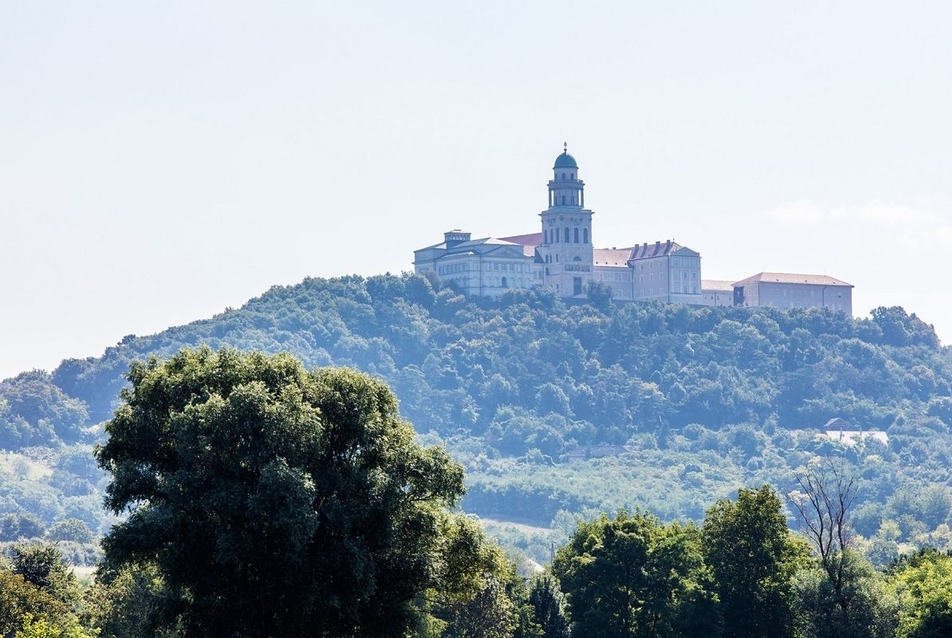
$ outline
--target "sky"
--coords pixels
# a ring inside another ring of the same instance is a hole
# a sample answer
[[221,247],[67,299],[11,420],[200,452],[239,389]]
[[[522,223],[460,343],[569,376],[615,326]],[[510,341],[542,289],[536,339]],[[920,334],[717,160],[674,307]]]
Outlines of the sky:
[[952,115],[952,2],[648,2],[484,1],[288,2],[12,2],[0,4],[0,379],[34,368],[53,370],[63,358],[97,356],[129,334],[145,335],[220,313],[268,290],[310,278],[412,271],[413,249],[440,242],[447,229],[497,237],[538,231],[553,162],[566,142],[584,180],[596,247],[610,247],[672,239],[701,253],[703,279],[739,280],[762,271],[826,274],[853,284],[853,314],[863,318],[875,307],[900,305],[935,327],[944,344],[952,344]]

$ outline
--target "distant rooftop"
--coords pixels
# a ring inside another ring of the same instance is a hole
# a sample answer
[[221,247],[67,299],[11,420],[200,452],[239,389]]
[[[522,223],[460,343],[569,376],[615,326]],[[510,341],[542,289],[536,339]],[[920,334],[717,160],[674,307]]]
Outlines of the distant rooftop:
[[853,287],[851,284],[826,275],[785,273],[762,272],[745,279],[734,283],[733,286],[739,286],[757,283],[809,284],[814,285],[821,285]]
[[702,280],[702,290],[710,290],[732,292],[734,285],[733,281],[729,280],[706,280]]

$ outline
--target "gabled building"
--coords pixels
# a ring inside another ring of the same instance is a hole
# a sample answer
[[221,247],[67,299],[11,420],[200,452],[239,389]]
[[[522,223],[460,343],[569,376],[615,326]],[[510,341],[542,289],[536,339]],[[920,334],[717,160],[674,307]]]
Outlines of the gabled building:
[[443,281],[453,281],[463,293],[482,296],[497,296],[509,288],[528,288],[535,284],[533,264],[535,258],[534,251],[526,252],[524,245],[490,237],[472,240],[470,233],[457,230],[445,232],[442,243],[414,251],[416,272],[434,271]]
[[853,285],[826,275],[818,275],[762,272],[734,283],[733,305],[742,306],[769,306],[783,309],[798,308],[826,308],[852,315],[852,305],[851,294]]
[[589,282],[595,281],[610,286],[616,300],[652,300],[700,304],[702,299],[700,261],[700,253],[669,240],[638,244],[624,248],[594,248],[593,210],[585,208],[584,182],[579,178],[578,163],[565,149],[555,160],[552,179],[548,183],[548,207],[540,213],[541,232],[506,237],[472,240],[469,233],[457,230],[445,233],[443,242],[414,252],[415,272],[435,272],[442,279],[455,282],[465,293],[495,297],[508,288],[527,288],[537,285],[550,286],[563,298],[584,298]]

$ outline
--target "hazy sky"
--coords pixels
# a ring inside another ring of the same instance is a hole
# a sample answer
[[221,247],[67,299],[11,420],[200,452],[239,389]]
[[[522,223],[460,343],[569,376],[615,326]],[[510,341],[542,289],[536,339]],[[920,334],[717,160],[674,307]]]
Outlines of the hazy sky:
[[952,2],[515,2],[490,0],[472,3],[412,2],[6,2],[0,11],[0,379],[34,367],[53,369],[62,358],[96,356],[128,334],[149,334],[235,307],[275,285],[354,273],[365,275],[412,270],[412,252],[455,228],[495,237],[537,231],[553,162],[566,140],[586,183],[586,204],[594,210],[594,244],[609,247],[671,238],[701,253],[703,278],[737,280],[764,270],[827,274],[852,283],[857,317],[880,305],[901,305],[935,326],[944,343],[952,343],[952,292],[948,257],[952,247]]

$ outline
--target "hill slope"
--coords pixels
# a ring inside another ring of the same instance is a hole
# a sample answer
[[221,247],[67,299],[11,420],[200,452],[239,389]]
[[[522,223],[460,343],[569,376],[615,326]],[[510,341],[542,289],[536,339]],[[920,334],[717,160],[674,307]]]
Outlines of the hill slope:
[[[596,290],[591,303],[567,305],[546,290],[514,291],[499,300],[467,298],[422,276],[309,279],[295,286],[275,287],[236,310],[147,337],[128,337],[98,358],[66,360],[51,374],[32,372],[0,384],[0,447],[10,449],[61,442],[90,442],[84,428],[111,416],[130,360],[170,354],[187,345],[293,352],[309,366],[348,365],[384,378],[397,392],[403,413],[424,437],[442,440],[467,465],[470,488],[464,507],[476,513],[544,526],[587,508],[647,507],[666,517],[700,517],[713,500],[744,484],[767,481],[788,489],[796,469],[818,455],[836,455],[855,463],[866,484],[858,519],[863,533],[873,537],[883,521],[908,517],[901,530],[904,541],[932,532],[948,518],[909,497],[936,483],[947,488],[952,460],[952,350],[941,347],[931,327],[901,308],[878,308],[864,321],[820,310],[782,312],[770,309],[702,308],[644,303],[616,305]],[[816,436],[819,428],[836,416],[861,429],[886,431],[888,445],[867,441],[852,447]]]

